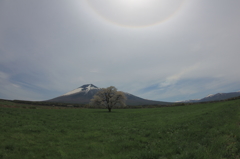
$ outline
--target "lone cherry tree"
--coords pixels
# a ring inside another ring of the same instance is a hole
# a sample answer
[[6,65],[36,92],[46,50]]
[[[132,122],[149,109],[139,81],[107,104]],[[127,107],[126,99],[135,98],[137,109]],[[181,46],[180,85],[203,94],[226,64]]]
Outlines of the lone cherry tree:
[[112,108],[112,107],[116,105],[117,104],[121,104],[119,105],[125,106],[126,97],[124,93],[120,91],[116,91],[118,90],[113,86],[111,86],[107,88],[103,88],[96,93],[90,103],[91,105],[106,106],[106,107],[110,113]]

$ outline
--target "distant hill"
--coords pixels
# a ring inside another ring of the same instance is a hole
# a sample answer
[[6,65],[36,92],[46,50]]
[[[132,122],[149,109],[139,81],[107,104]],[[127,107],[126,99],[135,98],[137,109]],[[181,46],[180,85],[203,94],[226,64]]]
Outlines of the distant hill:
[[218,101],[225,100],[231,98],[237,97],[240,96],[240,91],[238,92],[223,93],[211,94],[201,99],[188,100],[184,101],[179,101],[182,103],[189,103],[204,102]]
[[[46,101],[49,102],[55,102],[68,103],[87,104],[88,104],[93,97],[101,88],[99,88],[96,86],[92,84],[86,84],[84,85],[60,96]],[[126,105],[167,105],[172,103],[166,102],[149,100],[138,97],[128,93],[124,92],[127,98],[126,103]]]

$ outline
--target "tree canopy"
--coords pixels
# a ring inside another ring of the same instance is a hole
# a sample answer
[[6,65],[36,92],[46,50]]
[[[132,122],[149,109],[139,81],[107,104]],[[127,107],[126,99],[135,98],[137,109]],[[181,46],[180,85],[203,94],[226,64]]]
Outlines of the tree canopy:
[[95,94],[93,98],[90,103],[91,105],[106,106],[107,110],[108,109],[110,113],[112,108],[112,107],[118,104],[125,106],[126,97],[124,93],[120,91],[116,91],[118,90],[113,86],[111,86],[107,88],[103,88]]

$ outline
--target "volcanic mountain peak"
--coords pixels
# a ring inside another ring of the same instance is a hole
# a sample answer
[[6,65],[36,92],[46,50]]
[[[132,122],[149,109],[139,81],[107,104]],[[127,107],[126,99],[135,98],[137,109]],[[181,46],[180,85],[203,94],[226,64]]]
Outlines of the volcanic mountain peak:
[[76,93],[83,92],[87,93],[91,90],[95,89],[99,89],[99,88],[92,84],[88,84],[84,85],[67,93],[63,95],[63,96],[75,94]]
[[99,88],[92,84],[87,84],[80,87],[81,89],[82,87],[82,91],[85,91],[87,93],[89,93],[87,92],[93,89],[99,89]]
[[[46,101],[51,102],[66,103],[89,104],[90,101],[98,91],[102,89],[103,88],[99,88],[92,84],[86,84],[63,95]],[[158,104],[164,105],[171,104],[167,102],[157,101],[147,100],[136,96],[132,94],[125,92],[124,92],[127,98],[126,103],[128,105],[153,105],[155,104],[160,105]]]

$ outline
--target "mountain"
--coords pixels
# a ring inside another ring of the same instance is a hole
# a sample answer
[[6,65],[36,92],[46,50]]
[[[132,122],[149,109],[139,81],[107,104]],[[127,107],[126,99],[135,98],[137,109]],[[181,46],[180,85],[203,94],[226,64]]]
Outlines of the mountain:
[[216,101],[225,100],[231,98],[237,97],[240,96],[240,91],[238,92],[223,93],[211,94],[201,99],[197,99],[191,100],[181,101],[181,103],[190,103],[203,102],[207,102]]
[[[101,88],[99,88],[96,86],[92,84],[86,84],[84,85],[60,96],[46,101],[49,102],[53,102],[68,103],[87,104],[88,104],[93,97]],[[138,97],[133,95],[129,93],[124,92],[127,98],[126,103],[126,105],[157,105],[155,104],[162,105],[166,105],[171,103],[166,102],[149,100]]]
[[62,95],[58,97],[48,100],[48,102],[52,102],[69,103],[73,103],[84,104],[89,103],[92,98],[92,97],[101,89],[92,84],[87,84],[80,87]]

